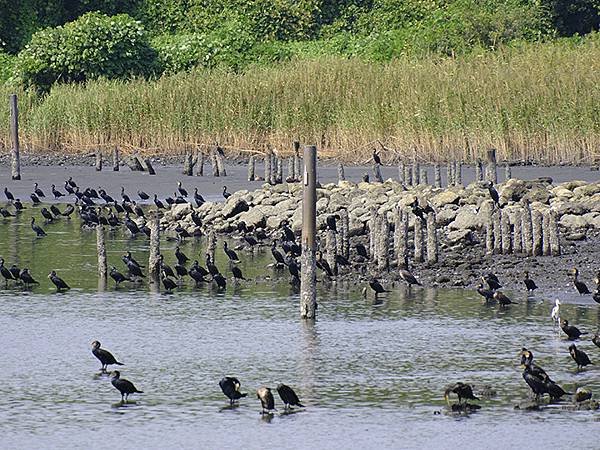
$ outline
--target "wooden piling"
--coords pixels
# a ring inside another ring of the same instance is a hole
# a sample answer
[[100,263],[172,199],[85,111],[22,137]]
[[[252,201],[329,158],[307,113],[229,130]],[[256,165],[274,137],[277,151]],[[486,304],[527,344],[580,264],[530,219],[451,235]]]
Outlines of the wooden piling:
[[550,248],[550,254],[553,256],[558,256],[561,254],[561,250],[559,236],[559,230],[557,217],[555,211],[551,210],[548,212],[549,218],[548,229]]
[[493,217],[493,226],[494,242],[493,247],[494,245],[493,253],[498,254],[502,252],[502,238],[501,221],[502,211],[499,209],[494,212]]
[[339,163],[338,166],[338,183],[342,181],[345,181],[345,176],[344,167],[342,163]]
[[198,150],[196,156],[196,176],[204,176],[205,153],[201,150]]
[[493,215],[494,213],[493,206],[489,200],[486,200],[486,207],[484,210],[486,214],[485,220],[486,230],[486,253],[490,254],[494,253],[494,219]]
[[475,164],[475,180],[476,182],[483,181],[483,164],[481,160],[479,159],[478,158]]
[[408,216],[399,206],[396,210],[395,219],[394,246],[394,251],[399,268],[408,254]]
[[264,181],[267,183],[271,183],[272,175],[272,163],[271,152],[267,151],[264,156]]
[[426,224],[427,234],[426,246],[427,250],[427,260],[428,264],[434,264],[438,262],[439,256],[439,249],[437,229],[436,218],[434,212],[430,212],[427,216]]
[[500,224],[501,228],[502,240],[502,254],[508,254],[512,253],[511,229],[509,216],[506,211],[499,210],[501,223]]
[[546,256],[551,255],[550,242],[549,236],[550,228],[550,216],[547,210],[542,215],[542,254]]
[[316,319],[316,313],[316,207],[317,197],[316,193],[317,161],[317,150],[316,146],[305,146],[304,151],[303,198],[302,215],[302,228],[301,282],[300,307],[300,316],[304,319]]
[[210,151],[209,157],[211,162],[212,172],[213,177],[218,177],[220,176],[219,171],[219,166],[217,162],[217,157],[213,147]]
[[248,165],[247,176],[248,181],[254,181],[255,179],[255,174],[256,164],[254,155],[250,156],[250,157],[248,161]]
[[212,259],[210,260],[215,261],[215,255],[217,243],[217,239],[216,234],[214,230],[210,230],[208,235],[207,242],[207,254]]
[[420,167],[420,169],[419,180],[421,185],[428,185],[428,176],[427,169],[424,167]]
[[405,187],[406,186],[412,186],[413,184],[411,166],[407,164],[405,164],[403,168],[404,172],[404,177],[403,175]]
[[525,202],[521,216],[522,220],[522,230],[523,252],[529,256],[533,255],[533,248],[532,225],[532,220],[531,211],[529,205]]
[[333,274],[338,275],[337,258],[337,243],[336,234],[333,230],[329,229],[326,232],[326,240],[325,244],[326,256],[326,260],[332,270]]
[[511,179],[512,177],[511,167],[510,166],[508,162],[505,165],[505,181]]
[[301,172],[301,168],[299,152],[300,144],[298,141],[294,141],[293,143],[294,157],[293,155],[294,169],[293,177],[296,181],[300,180],[302,176]]
[[454,183],[457,187],[462,185],[462,162],[458,160],[453,164],[455,164],[454,171]]
[[378,226],[376,239],[379,240],[376,247],[377,251],[377,268],[379,273],[388,270],[389,266],[389,225],[386,214],[384,213],[379,216],[378,221]]
[[518,254],[523,252],[522,229],[522,211],[519,207],[514,211],[513,228],[513,253]]
[[149,175],[156,175],[156,172],[152,165],[151,160],[149,157],[145,157],[147,158],[144,158],[144,163],[148,172]]
[[398,165],[398,172],[399,182],[400,184],[404,184],[405,180],[404,173],[404,163],[402,162],[401,161]]
[[446,164],[447,180],[447,186],[449,187],[454,185],[454,165],[453,161],[448,161],[447,166]]
[[187,151],[186,152],[184,156],[183,175],[190,176],[194,175],[193,174],[193,169],[194,165],[193,156],[191,152]]
[[375,206],[371,206],[369,209],[369,255],[371,260],[374,260],[375,256],[375,248],[376,244],[375,242],[376,230],[377,210]]
[[543,232],[542,225],[543,221],[541,212],[539,210],[533,209],[531,213],[532,227],[533,249],[533,256],[541,256],[543,248],[542,246],[543,238]]
[[276,159],[276,168],[275,183],[280,185],[283,181],[283,168],[282,159],[278,157]]
[[101,151],[99,150],[98,149],[95,153],[95,170],[98,171],[102,171],[103,161],[103,156]]
[[119,147],[117,146],[115,146],[112,151],[112,157],[113,171],[119,171],[119,162],[120,164],[119,157]]
[[18,103],[16,94],[11,94],[9,98],[10,116],[10,131],[12,144],[11,161],[11,174],[12,180],[21,180],[20,153],[19,133],[18,118]]
[[414,225],[414,261],[419,263],[424,261],[424,247],[423,226],[423,222],[419,218],[415,216]]
[[380,164],[375,163],[373,166],[373,169],[375,181],[380,182],[378,183],[383,183],[383,179],[381,171]]
[[437,188],[441,188],[442,186],[441,171],[440,164],[435,162],[434,167],[434,187]]
[[161,272],[160,261],[160,226],[158,210],[153,212],[148,223],[150,230],[149,255],[148,268],[148,277],[149,283],[157,287],[160,285]]
[[107,264],[107,256],[106,249],[104,231],[104,227],[99,224],[96,227],[97,246],[98,264],[98,269],[99,283],[105,285],[107,280],[108,273]]
[[420,183],[420,166],[419,162],[415,161],[414,161],[412,165],[412,184],[417,187]]
[[293,157],[289,157],[287,160],[287,171],[288,175],[286,179],[287,182],[294,182],[296,181],[295,177],[294,168],[294,161]]
[[491,181],[496,185],[498,181],[497,172],[496,149],[489,149],[487,152],[486,181]]
[[216,145],[214,150],[215,158],[216,158],[216,162],[219,174],[218,176],[223,177],[227,176],[227,175],[224,158],[224,153],[223,148],[218,145]]
[[347,209],[344,208],[339,211],[340,219],[340,231],[341,249],[341,253],[344,258],[349,259],[350,255],[349,229],[349,215]]

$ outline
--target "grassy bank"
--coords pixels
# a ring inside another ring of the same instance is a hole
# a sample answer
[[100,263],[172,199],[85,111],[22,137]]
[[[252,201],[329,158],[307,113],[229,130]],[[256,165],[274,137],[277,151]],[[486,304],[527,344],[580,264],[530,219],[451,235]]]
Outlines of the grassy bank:
[[[201,70],[164,77],[155,81],[97,81],[82,85],[58,85],[41,101],[30,94],[22,93],[20,106],[22,114],[21,130],[23,143],[39,149],[63,148],[69,151],[86,151],[100,144],[174,152],[190,146],[217,141],[227,147],[260,150],[268,143],[281,150],[289,150],[292,139],[318,144],[326,155],[352,161],[366,160],[377,139],[393,150],[386,157],[411,155],[414,148],[423,160],[459,157],[469,160],[482,155],[489,146],[496,146],[503,159],[527,159],[553,163],[590,161],[600,147],[600,39],[594,35],[578,43],[571,41],[535,44],[455,58],[399,59],[383,64],[370,64],[359,60],[330,57],[308,60],[299,60],[269,68],[254,68],[241,73]],[[7,101],[0,104],[0,123],[8,124]],[[8,129],[3,127],[0,140],[8,146]],[[8,88],[0,87],[1,98],[7,98]]]

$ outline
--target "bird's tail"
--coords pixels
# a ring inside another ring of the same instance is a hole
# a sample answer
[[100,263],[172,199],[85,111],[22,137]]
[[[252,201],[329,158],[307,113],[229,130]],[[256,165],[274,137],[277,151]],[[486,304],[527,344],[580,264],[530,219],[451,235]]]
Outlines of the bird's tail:
[[296,406],[304,408],[305,406],[299,403],[297,403]]
[[242,398],[243,397],[247,397],[248,394],[246,393],[240,393],[240,397]]
[[134,392],[139,393],[144,393],[144,391],[137,390]]
[[116,365],[119,365],[122,366],[126,364],[119,362],[115,362]]

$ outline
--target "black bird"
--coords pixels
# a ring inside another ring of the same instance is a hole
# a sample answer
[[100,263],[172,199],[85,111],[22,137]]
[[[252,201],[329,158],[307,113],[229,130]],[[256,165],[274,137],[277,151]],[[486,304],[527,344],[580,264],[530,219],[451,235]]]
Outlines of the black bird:
[[69,177],[69,179],[65,182],[69,185],[74,188],[77,188],[77,184],[76,183],[72,178],[73,177]]
[[596,346],[600,348],[600,336],[597,334],[595,334],[592,339],[592,341]]
[[447,403],[449,403],[449,394],[453,393],[457,395],[459,404],[462,404],[462,399],[473,400],[480,400],[473,393],[472,387],[468,384],[462,382],[458,382],[453,385],[447,388],[444,394],[444,397]]
[[40,212],[41,212],[42,216],[45,218],[48,223],[53,221],[54,219],[53,215],[50,212],[47,208],[42,208]]
[[123,202],[130,203],[131,203],[131,199],[130,198],[125,192],[125,189],[122,185],[121,190],[121,195]]
[[316,266],[323,271],[330,277],[334,277],[334,273],[329,264],[327,260],[323,258],[322,252],[318,251],[316,253]]
[[160,266],[162,271],[167,277],[171,277],[175,278],[175,274],[172,268],[164,262],[164,257],[162,254],[159,256]]
[[543,381],[544,381],[545,387],[551,399],[559,399],[565,395],[573,395],[572,393],[564,391],[564,389],[552,380],[546,375]]
[[287,262],[288,270],[290,274],[291,274],[293,278],[293,282],[296,284],[300,284],[300,268],[298,264],[294,258],[289,255],[288,254]]
[[201,266],[200,266],[198,261],[196,259],[192,265],[192,266],[188,272],[188,275],[195,281],[196,285],[202,282],[207,282],[207,281],[204,277],[210,274],[209,273],[209,272]]
[[123,210],[127,213],[130,214],[135,214],[135,213],[130,203],[124,201],[121,205]]
[[31,199],[33,204],[36,205],[40,204],[41,202],[38,196],[34,193],[33,192],[30,196]]
[[14,201],[15,199],[13,194],[9,191],[7,187],[4,188],[4,193],[8,201]]
[[336,262],[338,266],[351,266],[351,264],[344,256],[340,254],[336,254],[335,257]]
[[15,217],[15,215],[11,213],[6,209],[4,208],[0,208],[0,215],[1,215],[5,218],[11,217]]
[[282,232],[285,239],[284,240],[291,242],[295,242],[295,235],[293,231],[289,226],[289,223],[285,220],[280,223],[280,227]]
[[12,264],[10,268],[9,269],[14,279],[17,280],[20,278],[20,271],[16,264]]
[[33,284],[39,284],[31,275],[28,268],[24,268],[19,272],[19,277],[23,282],[26,286]]
[[63,196],[64,196],[64,194],[56,189],[56,187],[53,183],[51,186],[52,195],[53,194],[55,198],[56,199],[57,199]]
[[184,266],[189,260],[189,259],[181,250],[179,246],[177,246],[175,250],[175,255],[180,265]]
[[362,177],[363,182],[369,183],[370,179],[369,175],[368,173],[364,173]]
[[491,273],[486,274],[482,279],[484,281],[488,284],[489,288],[495,291],[495,290],[502,288],[502,286],[499,281],[496,275],[490,272]]
[[223,244],[223,248],[225,253],[231,262],[235,263],[239,263],[240,261],[236,252],[228,247],[228,245],[226,241],[224,241]]
[[38,237],[42,237],[47,235],[46,234],[44,230],[42,228],[35,224],[35,219],[33,216],[31,219],[31,229],[35,232]]
[[134,213],[139,217],[145,217],[143,210],[136,202],[133,202],[134,208]]
[[206,257],[206,264],[208,271],[212,277],[220,273],[219,270],[212,259],[210,255],[207,252]]
[[51,205],[50,208],[51,213],[53,214],[55,218],[56,218],[62,215],[61,211],[59,209],[56,205]]
[[231,270],[232,270],[232,273],[235,279],[239,279],[241,280],[248,281],[243,275],[241,271],[237,266],[233,266]]
[[339,220],[340,216],[336,214],[334,215],[328,215],[326,218],[326,224],[328,229],[333,231],[337,233],[336,219]]
[[213,280],[217,285],[219,288],[220,289],[225,289],[226,287],[226,280],[224,276],[220,273],[216,273],[218,274],[213,275]]
[[138,190],[137,193],[140,198],[140,199],[144,200],[148,200],[149,199],[149,195],[143,191]]
[[587,286],[584,282],[578,280],[578,277],[579,273],[577,268],[573,268],[572,272],[573,274],[573,283],[580,295],[584,295],[591,294]]
[[223,192],[222,194],[225,199],[228,199],[232,194],[227,191],[227,186],[224,186],[223,188]]
[[124,213],[125,211],[125,209],[119,204],[115,201],[114,200],[113,205],[114,207],[116,212],[119,213]]
[[527,291],[532,292],[536,289],[538,288],[538,287],[532,279],[530,279],[528,270],[524,272],[525,274],[524,279],[523,281],[527,289]]
[[126,265],[129,261],[130,262],[136,266],[141,268],[145,267],[144,266],[138,263],[133,257],[130,251],[127,251],[125,255],[122,256],[122,260]]
[[387,290],[383,288],[383,287],[380,283],[376,278],[372,278],[369,282],[369,285],[373,291],[374,291],[376,296],[381,293],[389,292],[391,292]]
[[177,287],[177,286],[176,282],[167,277],[165,273],[163,271],[162,278],[163,285],[168,293],[169,292],[170,292]]
[[0,273],[5,279],[7,285],[9,280],[10,281],[16,280],[12,273],[9,269],[4,266],[4,262],[5,262],[3,258],[0,258]]
[[414,284],[421,286],[423,286],[409,270],[409,267],[408,256],[405,256],[404,261],[404,267],[400,269],[399,274],[401,279],[405,281],[408,285],[409,287]]
[[101,369],[101,373],[106,373],[107,365],[125,365],[122,363],[117,361],[115,357],[108,351],[101,348],[101,343],[96,340],[91,343],[92,350],[92,354],[102,363]]
[[116,370],[112,372],[111,384],[121,393],[121,402],[127,402],[129,395],[135,393],[143,393],[143,391],[138,390],[133,383],[125,379],[120,378],[120,372]]
[[69,204],[68,204],[64,211],[60,214],[64,217],[70,218],[70,216],[74,211],[75,209],[73,205]]
[[69,181],[65,181],[64,188],[67,193],[72,195],[75,194],[75,189],[67,182]]
[[587,354],[583,351],[577,348],[575,344],[571,344],[569,347],[569,353],[572,358],[577,364],[577,369],[579,370],[587,365],[594,364],[590,360]]
[[485,301],[489,301],[494,299],[494,291],[490,289],[485,289],[484,284],[480,283],[477,288],[477,292],[487,300]]
[[494,299],[497,300],[500,306],[507,306],[511,304],[516,304],[516,302],[514,302],[507,296],[502,292],[500,291],[496,291],[493,296]]
[[561,328],[565,334],[567,334],[569,340],[574,340],[578,339],[581,335],[587,334],[588,333],[581,332],[577,327],[570,325],[569,324],[568,320],[564,319],[561,319]]
[[537,401],[543,394],[548,393],[548,389],[547,382],[546,378],[540,377],[533,373],[532,369],[530,364],[526,362],[524,370],[522,376],[524,380],[533,392]]
[[179,278],[183,277],[188,275],[188,271],[185,266],[180,264],[177,264],[174,266],[175,272]]
[[139,233],[141,232],[141,231],[136,223],[129,217],[129,213],[126,213],[124,221],[124,223],[128,230],[131,232],[132,236],[134,236]]
[[359,243],[355,245],[355,249],[358,255],[365,259],[369,259],[369,255],[364,245]]
[[181,195],[181,196],[186,197],[188,196],[188,192],[182,187],[182,185],[181,181],[178,181],[177,186],[178,184],[178,190]]
[[284,384],[279,384],[276,389],[281,399],[284,404],[284,410],[293,407],[293,406],[304,407],[301,403],[297,395],[294,390],[290,387]]
[[373,159],[375,163],[381,165],[382,163],[380,157],[377,153],[376,150],[373,150]]
[[65,290],[69,290],[70,288],[64,280],[57,276],[56,272],[53,269],[48,276],[52,283],[56,286],[57,290],[58,291]]
[[227,398],[229,398],[230,404],[233,405],[235,401],[247,396],[247,393],[241,393],[240,391],[241,383],[237,378],[233,377],[228,377],[226,376],[220,380],[219,385],[222,391]]
[[194,188],[194,199],[198,207],[205,203],[205,200],[202,195],[198,192],[198,188]]
[[158,199],[157,194],[154,194],[154,202],[155,206],[159,209],[165,209],[165,204],[164,206],[163,202]]
[[38,183],[34,183],[34,193],[39,197],[45,197],[45,195],[43,191],[38,187]]
[[108,195],[104,189],[100,189],[99,192],[99,196],[104,200],[106,204],[110,204],[115,203],[115,200],[109,195]]
[[142,271],[139,265],[135,264],[133,261],[129,260],[126,263],[130,276],[140,277],[141,278],[145,278],[145,276]]
[[492,181],[488,181],[487,188],[491,198],[493,201],[495,205],[499,207],[499,195],[497,191],[494,186]]
[[276,265],[281,266],[281,265],[285,265],[285,261],[284,257],[281,252],[277,249],[277,241],[273,241],[273,242],[271,246],[271,253],[276,262]]
[[15,208],[17,212],[19,212],[25,209],[26,209],[21,202],[20,199],[16,199],[13,203],[13,205]]
[[110,275],[111,277],[115,282],[117,286],[122,282],[125,281],[132,281],[131,278],[126,276],[121,273],[113,266],[110,270]]
[[268,413],[272,410],[275,410],[274,402],[274,398],[270,389],[270,388],[264,386],[257,389],[256,394],[257,392],[257,397],[261,402],[262,408],[262,412],[264,415],[265,411]]
[[242,237],[245,242],[251,247],[257,246],[258,242],[252,235],[244,234]]
[[175,200],[171,197],[166,197],[165,200],[166,203],[170,206],[174,204],[175,204]]

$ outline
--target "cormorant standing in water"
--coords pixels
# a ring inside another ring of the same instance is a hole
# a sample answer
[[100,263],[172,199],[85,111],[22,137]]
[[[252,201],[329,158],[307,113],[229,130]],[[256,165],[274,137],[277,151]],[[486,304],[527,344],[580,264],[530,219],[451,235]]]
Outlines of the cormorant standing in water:
[[284,410],[293,407],[293,406],[304,407],[301,403],[297,395],[294,390],[290,387],[284,384],[279,384],[276,389],[281,399],[284,404]]
[[60,214],[64,217],[66,217],[70,220],[70,216],[75,210],[74,206],[72,204],[68,204],[64,211]]
[[240,381],[234,377],[225,377],[220,380],[219,385],[221,389],[224,394],[229,400],[231,405],[233,405],[235,401],[247,396],[247,393],[241,393],[239,389],[240,389],[241,385]]
[[197,206],[199,207],[206,202],[202,195],[198,192],[198,187],[194,188],[194,201],[195,201]]
[[65,182],[69,185],[74,188],[78,187],[77,186],[76,182],[74,181],[72,177],[68,177],[70,178]]
[[214,263],[209,253],[207,253],[206,256],[206,264],[209,274],[213,277],[221,272],[219,270],[217,267]]
[[489,288],[495,291],[496,290],[502,288],[502,286],[499,281],[499,280],[495,274],[490,272],[490,273],[486,274],[482,279],[484,281],[488,284]]
[[131,203],[131,199],[130,198],[125,192],[125,189],[122,185],[121,190],[121,195],[123,202],[130,203]]
[[4,262],[5,262],[3,258],[0,258],[0,273],[5,279],[7,285],[9,280],[11,281],[15,280],[15,279],[12,273],[9,269],[4,266]]
[[67,193],[71,195],[72,195],[75,193],[75,189],[67,182],[69,181],[65,181],[64,187]]
[[162,279],[163,285],[167,292],[170,292],[177,287],[177,285],[174,281],[167,277],[164,271],[162,273]]
[[414,284],[421,286],[423,286],[422,285],[409,270],[409,267],[408,256],[405,256],[404,261],[404,267],[399,271],[400,277],[403,280],[407,283],[409,287]]
[[323,271],[330,277],[331,277],[335,276],[329,264],[326,259],[323,258],[322,252],[318,251],[316,253],[316,266]]
[[223,188],[223,192],[222,194],[225,199],[228,199],[232,194],[227,191],[227,186],[224,186]]
[[35,219],[33,216],[31,219],[31,229],[36,233],[37,237],[42,237],[47,235],[43,229],[37,225],[35,223]]
[[9,269],[14,279],[17,280],[20,278],[20,271],[17,265],[13,263]]
[[231,262],[235,263],[239,263],[240,262],[239,258],[237,254],[234,250],[228,248],[228,244],[225,240],[223,243],[223,248],[225,253]]
[[243,275],[241,271],[238,267],[234,266],[233,268],[232,266],[232,273],[235,279],[244,280],[244,281],[248,281]]
[[473,394],[472,387],[468,384],[460,382],[458,382],[453,385],[447,388],[444,393],[444,398],[449,405],[449,394],[453,393],[457,395],[459,404],[462,404],[462,399],[473,400],[478,400],[480,399]]
[[207,282],[207,281],[204,277],[209,274],[207,270],[200,266],[198,261],[196,259],[188,272],[188,275],[195,281],[196,285],[197,285],[202,282]]
[[0,215],[5,218],[12,217],[17,217],[13,214],[12,214],[6,209],[2,207],[0,207]]
[[587,354],[583,351],[577,348],[575,344],[571,344],[569,347],[569,352],[571,357],[577,364],[578,371],[587,365],[594,364],[590,360]]
[[101,370],[102,373],[106,373],[107,365],[125,365],[122,363],[117,361],[115,357],[108,351],[101,348],[101,343],[96,340],[91,343],[92,351],[93,355],[100,361],[102,365]]
[[493,298],[497,300],[500,306],[507,306],[511,304],[516,304],[516,302],[514,302],[508,297],[503,293],[501,291],[497,291],[496,293],[495,291]]
[[46,219],[47,223],[53,222],[54,218],[53,216],[47,208],[42,208],[40,212],[41,212],[42,216]]
[[177,246],[175,250],[175,255],[180,265],[185,265],[189,260],[189,259],[181,250],[179,246]]
[[480,283],[477,288],[477,291],[480,295],[484,297],[486,301],[490,301],[494,299],[494,291],[490,289],[485,289],[484,284]]
[[54,218],[57,218],[62,215],[62,213],[57,206],[53,204],[53,205],[50,206],[50,210],[51,212],[54,216]]
[[143,391],[138,390],[133,383],[125,379],[120,379],[120,372],[116,370],[112,372],[111,384],[121,393],[121,402],[127,402],[129,395],[135,393],[143,393]]
[[271,251],[272,255],[276,262],[276,265],[279,266],[285,265],[285,260],[282,254],[281,253],[277,248],[277,241],[274,240],[271,246]]
[[126,213],[125,217],[124,222],[125,225],[134,237],[135,237],[135,235],[141,232],[141,231],[136,223],[129,217],[129,213]]
[[294,284],[299,284],[300,282],[300,268],[298,264],[294,258],[290,255],[288,255],[287,262],[287,264],[289,272],[292,276],[292,280]]
[[111,277],[115,282],[117,286],[122,282],[125,281],[132,281],[130,277],[127,277],[121,273],[120,273],[113,265],[110,270],[110,275]]
[[264,386],[257,389],[256,394],[257,392],[257,397],[261,402],[262,410],[262,414],[268,413],[272,410],[275,410],[274,402],[274,398],[270,389],[270,388]]
[[380,282],[375,278],[374,277],[369,281],[369,285],[374,292],[375,292],[375,296],[376,296],[381,293],[391,292],[385,289],[384,289]]
[[13,203],[13,205],[15,208],[17,212],[19,212],[25,209],[26,209],[23,205],[21,201],[17,198]]
[[66,282],[59,277],[58,277],[56,273],[53,269],[48,276],[52,283],[56,286],[57,290],[57,291],[68,290],[70,289]]
[[573,274],[573,283],[580,295],[586,295],[591,293],[585,283],[578,280],[578,277],[579,273],[577,268],[573,268],[572,272]]
[[568,336],[569,340],[574,340],[578,339],[581,335],[586,334],[588,334],[580,331],[577,327],[570,325],[569,324],[568,320],[564,319],[561,319],[561,328]]
[[174,266],[175,272],[179,278],[183,277],[188,275],[188,271],[185,266],[184,266],[180,264],[177,264]]
[[218,274],[213,275],[213,280],[217,285],[219,288],[220,289],[225,289],[226,287],[226,280],[224,276],[220,273],[216,273]]
[[538,288],[538,287],[534,281],[529,277],[529,273],[530,272],[526,271],[524,272],[525,276],[523,281],[527,289],[527,291],[532,292],[536,289]]
[[38,196],[34,193],[30,194],[30,196],[31,199],[33,204],[36,205],[40,204],[41,202]]
[[290,242],[295,242],[295,235],[293,231],[289,226],[289,224],[287,220],[283,220],[280,224],[281,230],[285,239],[286,240]]
[[31,275],[28,268],[23,268],[19,274],[19,277],[23,282],[26,286],[33,284],[39,284]]

